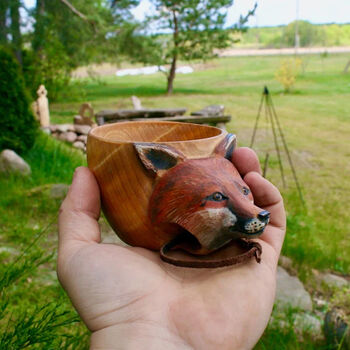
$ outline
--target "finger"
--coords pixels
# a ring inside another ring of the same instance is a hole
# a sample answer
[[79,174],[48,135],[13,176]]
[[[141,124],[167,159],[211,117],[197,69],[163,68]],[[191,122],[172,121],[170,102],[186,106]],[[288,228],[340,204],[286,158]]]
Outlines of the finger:
[[60,208],[59,221],[59,241],[60,245],[66,242],[76,241],[85,242],[100,242],[101,237],[98,222],[97,222],[100,212],[100,197],[99,188],[95,178],[88,168],[84,167],[80,167],[76,169],[72,184],[67,195]]
[[247,173],[254,171],[260,174],[261,172],[260,164],[257,156],[255,152],[251,149],[247,147],[241,147],[234,151],[232,157],[232,162],[235,166],[243,178]]
[[278,254],[280,253],[284,238],[286,226],[286,217],[283,203],[283,199],[278,189],[259,174],[255,172],[250,172],[244,177],[244,181],[248,184],[252,192],[254,199],[254,204],[270,212],[270,221],[268,226],[261,238],[262,239],[273,246]]

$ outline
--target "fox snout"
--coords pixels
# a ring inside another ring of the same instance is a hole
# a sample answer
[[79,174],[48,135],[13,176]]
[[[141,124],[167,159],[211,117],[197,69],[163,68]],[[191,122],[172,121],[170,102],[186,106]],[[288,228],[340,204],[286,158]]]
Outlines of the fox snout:
[[264,210],[258,214],[256,218],[238,218],[237,222],[235,224],[232,228],[233,231],[237,231],[248,237],[256,236],[262,233],[265,228],[269,222],[270,214],[268,211]]

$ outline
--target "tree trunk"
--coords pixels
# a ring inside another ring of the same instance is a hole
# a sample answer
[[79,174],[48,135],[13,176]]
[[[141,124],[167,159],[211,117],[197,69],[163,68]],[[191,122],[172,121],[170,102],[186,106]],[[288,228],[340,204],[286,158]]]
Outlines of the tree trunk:
[[37,0],[36,4],[35,15],[35,29],[32,44],[33,49],[39,56],[40,58],[42,55],[43,47],[45,32],[45,0]]
[[8,6],[8,1],[6,0],[1,0],[0,3],[0,45],[6,45],[8,41],[7,38],[7,31],[6,22]]
[[344,74],[348,73],[348,71],[350,67],[350,60],[349,60],[346,65],[343,71]]
[[20,29],[20,11],[19,13],[20,5],[20,1],[18,0],[10,0],[10,8],[11,26],[12,44],[15,51],[16,57],[20,64],[22,64],[22,39]]
[[176,72],[177,55],[178,54],[174,55],[172,61],[171,66],[168,77],[167,78],[167,94],[170,95],[173,93],[173,83],[175,78]]
[[178,19],[176,15],[176,12],[177,11],[173,10],[173,24],[174,26],[173,31],[173,35],[174,49],[172,59],[171,66],[167,79],[167,95],[171,95],[173,91],[173,83],[175,78],[176,72],[176,68],[178,53],[179,40],[178,38],[179,32],[178,23]]

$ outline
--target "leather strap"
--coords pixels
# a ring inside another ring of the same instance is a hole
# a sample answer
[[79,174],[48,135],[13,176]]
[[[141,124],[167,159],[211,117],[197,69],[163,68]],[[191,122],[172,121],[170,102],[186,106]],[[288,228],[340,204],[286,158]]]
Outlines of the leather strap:
[[181,235],[174,238],[174,239],[162,246],[160,250],[160,256],[162,260],[173,265],[182,267],[201,268],[215,268],[228,266],[242,263],[247,261],[254,256],[258,264],[261,260],[262,248],[260,244],[256,242],[245,240],[247,239],[238,239],[229,244],[238,244],[241,249],[245,250],[244,253],[223,258],[205,259],[200,256],[197,256],[187,253],[185,259],[173,257],[168,253],[175,247],[179,245],[182,241]]

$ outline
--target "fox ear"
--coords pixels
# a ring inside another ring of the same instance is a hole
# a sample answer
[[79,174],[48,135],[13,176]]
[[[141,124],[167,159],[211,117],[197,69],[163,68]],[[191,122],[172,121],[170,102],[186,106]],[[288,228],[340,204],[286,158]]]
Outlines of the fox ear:
[[161,175],[162,171],[165,171],[175,166],[186,159],[182,153],[171,147],[159,144],[147,143],[134,143],[135,149],[141,161],[146,169],[150,171],[155,175]]
[[236,146],[236,136],[233,134],[228,133],[225,137],[218,145],[214,150],[214,154],[217,154],[229,160],[231,160],[233,152]]

